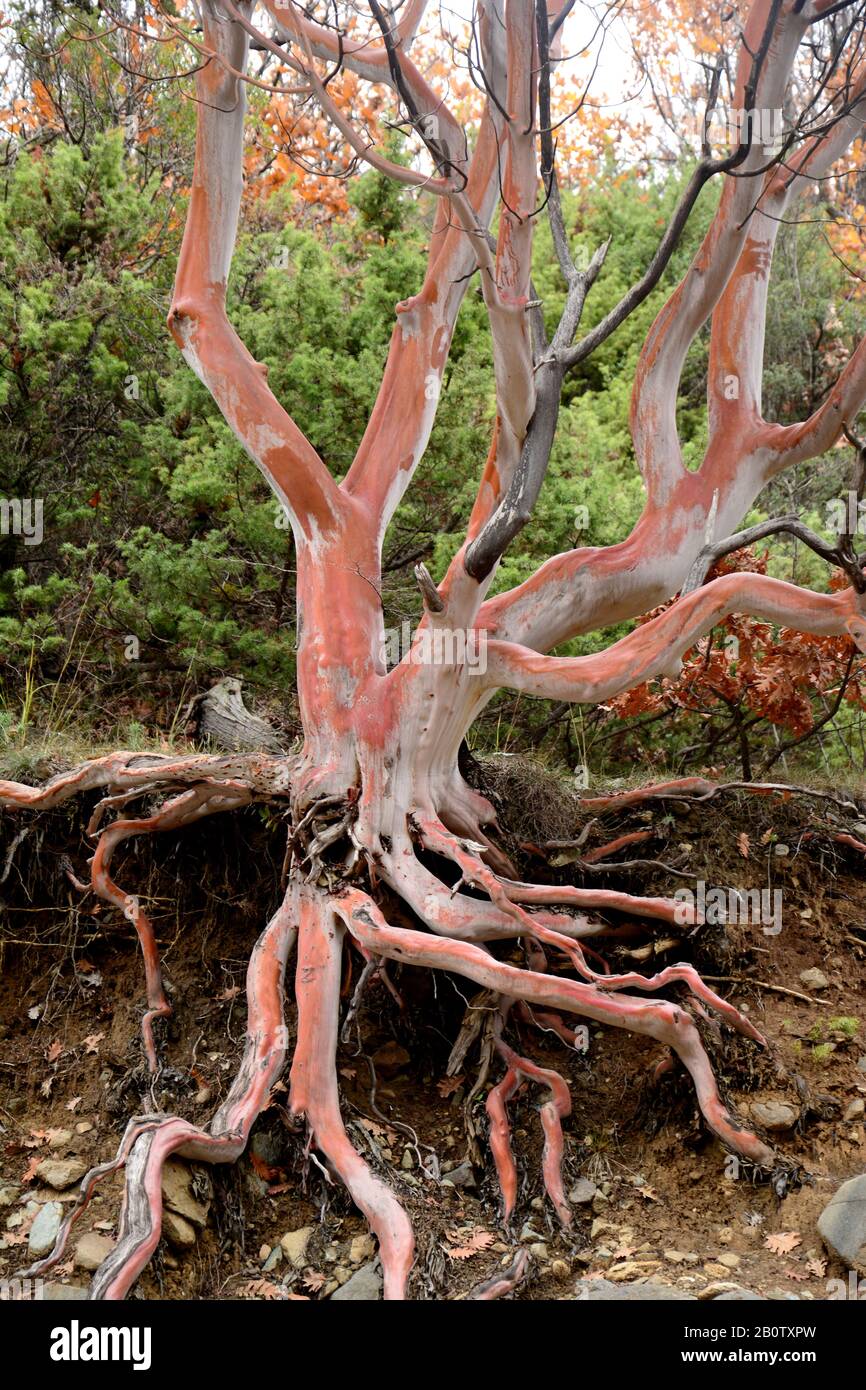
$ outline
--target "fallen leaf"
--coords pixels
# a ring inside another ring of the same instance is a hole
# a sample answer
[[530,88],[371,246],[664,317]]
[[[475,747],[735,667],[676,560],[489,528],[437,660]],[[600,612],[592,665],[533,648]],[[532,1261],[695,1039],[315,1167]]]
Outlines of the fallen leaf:
[[77,1096],[70,1099],[65,1106],[66,1110],[73,1112],[78,1108],[83,1098],[82,1096]]
[[807,1261],[805,1266],[808,1272],[814,1277],[819,1279],[824,1277],[827,1266],[826,1260],[819,1258],[814,1258]]
[[50,1063],[56,1062],[62,1054],[63,1048],[59,1040],[55,1040],[50,1046],[46,1053],[46,1060]]
[[802,1270],[794,1267],[784,1267],[783,1273],[785,1277],[798,1282],[802,1282],[808,1279],[808,1274]]
[[745,859],[749,859],[750,849],[750,840],[747,832],[741,832],[738,837],[737,844],[740,855]]
[[452,1077],[445,1077],[436,1083],[437,1089],[442,1098],[446,1099],[458,1089],[465,1079],[463,1075]]
[[457,1245],[447,1245],[443,1247],[450,1258],[463,1260],[468,1259],[485,1250],[494,1242],[494,1235],[480,1227],[459,1230],[447,1231],[446,1236],[448,1241],[465,1242]]
[[767,1235],[764,1242],[765,1248],[778,1255],[788,1254],[801,1244],[801,1235],[797,1232],[783,1232]]
[[86,1036],[83,1040],[87,1054],[94,1054],[98,1053],[98,1045],[105,1037],[104,1031]]
[[325,1275],[319,1271],[311,1270],[304,1275],[302,1282],[311,1292],[319,1292],[325,1285],[327,1281]]

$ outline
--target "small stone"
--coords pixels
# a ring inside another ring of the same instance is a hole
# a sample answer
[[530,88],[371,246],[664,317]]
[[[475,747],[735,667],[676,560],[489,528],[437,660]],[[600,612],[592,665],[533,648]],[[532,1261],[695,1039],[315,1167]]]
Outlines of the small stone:
[[448,1179],[453,1186],[457,1187],[462,1187],[473,1188],[477,1185],[473,1168],[470,1161],[466,1160],[451,1169],[448,1174]]
[[849,1179],[841,1185],[818,1219],[818,1230],[826,1246],[848,1266],[862,1275],[866,1275],[866,1174]]
[[278,1245],[272,1248],[262,1265],[263,1272],[268,1273],[275,1271],[281,1263],[283,1255],[282,1248]]
[[755,1102],[750,1106],[751,1115],[764,1129],[770,1132],[782,1132],[791,1129],[797,1122],[800,1113],[798,1108],[792,1104],[772,1100],[764,1102]]
[[280,1245],[286,1257],[295,1268],[302,1268],[306,1262],[306,1253],[309,1242],[314,1233],[314,1227],[306,1226],[296,1230],[288,1232],[281,1237]]
[[704,1272],[708,1275],[716,1278],[723,1279],[729,1272],[728,1268],[719,1261],[708,1261],[703,1266]]
[[821,970],[813,967],[800,973],[799,979],[805,988],[811,991],[816,991],[828,988],[829,982],[827,978]]
[[544,1201],[539,1197],[535,1197],[530,1201],[530,1206],[537,1211],[544,1211]]
[[405,1148],[402,1156],[401,1165],[402,1169],[408,1171],[413,1169],[415,1165],[415,1159],[411,1148]]
[[48,1202],[39,1209],[29,1233],[28,1246],[29,1255],[36,1258],[47,1255],[54,1247],[63,1217],[63,1206],[58,1202]]
[[341,1286],[347,1283],[352,1276],[352,1271],[344,1266],[338,1265],[333,1272],[334,1278],[337,1282]]
[[730,1227],[723,1227],[718,1230],[717,1238],[720,1244],[725,1245],[730,1244],[734,1236],[734,1230]]
[[549,1254],[547,1245],[543,1242],[534,1242],[529,1247],[530,1253],[540,1259],[547,1259]]
[[375,1247],[373,1239],[368,1233],[354,1237],[351,1243],[349,1257],[351,1264],[356,1265],[361,1264],[372,1259],[375,1252]]
[[596,1185],[591,1181],[585,1178],[580,1178],[571,1189],[568,1195],[570,1202],[574,1205],[586,1205],[592,1202],[597,1190]]
[[89,1296],[89,1289],[85,1286],[52,1282],[44,1285],[42,1292],[42,1299],[46,1301],[87,1301]]
[[52,1132],[48,1140],[48,1148],[53,1151],[61,1149],[71,1142],[73,1136],[71,1131],[67,1129],[59,1129]]
[[862,1055],[859,1059],[856,1065],[858,1070],[862,1073],[866,1073],[866,1055]]
[[552,1276],[558,1280],[564,1280],[570,1275],[570,1266],[566,1261],[559,1259],[553,1261],[550,1267],[550,1272]]
[[372,1060],[378,1075],[386,1079],[391,1079],[407,1068],[411,1061],[410,1055],[404,1047],[394,1041],[388,1041],[372,1055]]
[[39,1163],[36,1169],[36,1175],[43,1181],[56,1190],[61,1191],[72,1186],[82,1178],[87,1170],[86,1164],[78,1159],[46,1159]]
[[173,1248],[182,1253],[193,1248],[196,1241],[196,1228],[185,1217],[166,1207],[163,1212],[162,1231],[167,1241]]
[[106,1236],[92,1232],[82,1236],[75,1245],[75,1264],[84,1270],[93,1271],[97,1270],[114,1248],[115,1241]]
[[718,1256],[718,1263],[728,1269],[735,1269],[740,1263],[740,1256],[732,1252],[728,1252]]
[[656,1271],[660,1266],[659,1261],[635,1261],[627,1260],[618,1262],[611,1266],[607,1272],[608,1279],[613,1282],[627,1282],[645,1276]]
[[382,1280],[373,1263],[369,1262],[358,1270],[337,1290],[331,1296],[331,1301],[377,1301],[381,1299],[382,1293]]
[[663,1258],[670,1263],[679,1264],[684,1263],[686,1259],[685,1253],[678,1250],[665,1250],[663,1253]]
[[606,1208],[609,1204],[609,1197],[599,1190],[593,1196],[591,1205],[594,1213],[598,1214]]
[[593,1241],[600,1236],[610,1232],[615,1233],[617,1229],[613,1223],[597,1217],[592,1223],[590,1234],[590,1240]]
[[864,1111],[866,1107],[862,1098],[856,1098],[849,1103],[844,1113],[844,1121],[852,1121],[860,1119],[864,1116]]
[[82,1121],[75,1125],[75,1134],[82,1135],[92,1132],[94,1129],[94,1125],[90,1122],[86,1121]]
[[[201,1200],[193,1191],[194,1175],[187,1165],[180,1160],[170,1159],[164,1165],[162,1180],[162,1192],[165,1207],[181,1216],[194,1226],[202,1228],[207,1224],[209,1201]],[[210,1191],[210,1178],[204,1178],[208,1191]]]
[[529,1223],[525,1223],[520,1233],[520,1238],[521,1242],[539,1241],[543,1238],[540,1233],[534,1230]]
[[266,1243],[260,1247],[259,1255],[259,1259],[261,1263],[265,1262],[270,1254],[272,1247]]
[[0,1188],[0,1208],[4,1208],[12,1206],[18,1197],[20,1190],[17,1186],[7,1185]]
[[697,1292],[697,1297],[699,1301],[706,1301],[714,1299],[722,1294],[739,1288],[740,1286],[735,1283],[728,1280],[722,1280],[708,1284]]

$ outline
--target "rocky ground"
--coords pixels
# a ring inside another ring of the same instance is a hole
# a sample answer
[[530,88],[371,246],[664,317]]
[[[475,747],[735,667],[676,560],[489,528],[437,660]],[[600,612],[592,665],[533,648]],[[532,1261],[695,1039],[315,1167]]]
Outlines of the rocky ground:
[[[420,1299],[460,1299],[526,1247],[530,1269],[515,1299],[743,1298],[822,1299],[866,1295],[866,1012],[866,855],[833,840],[833,806],[743,798],[700,807],[668,804],[607,819],[591,831],[587,848],[634,828],[650,828],[657,842],[645,851],[657,860],[682,862],[709,883],[782,889],[782,931],[769,936],[758,923],[704,929],[673,944],[641,933],[607,953],[615,966],[653,970],[663,961],[692,958],[774,1043],[771,1059],[739,1040],[707,1038],[728,1098],[775,1145],[780,1164],[773,1175],[757,1175],[725,1154],[699,1121],[688,1080],[677,1072],[651,1080],[661,1054],[655,1044],[594,1027],[586,1054],[575,1053],[549,1034],[522,1029],[519,1046],[569,1079],[573,1097],[565,1163],[574,1223],[562,1232],[540,1185],[539,1093],[522,1095],[512,1115],[522,1181],[517,1219],[509,1231],[499,1223],[497,1186],[483,1139],[483,1092],[470,1109],[481,1130],[481,1163],[467,1142],[464,1111],[479,1065],[471,1054],[461,1075],[446,1077],[445,1064],[471,991],[455,979],[406,970],[394,977],[406,1005],[401,1011],[383,985],[374,986],[339,1062],[345,1113],[353,1138],[409,1208],[419,1241],[412,1293]],[[112,1155],[127,1118],[152,1103],[137,1044],[143,985],[135,946],[120,915],[69,887],[62,854],[81,872],[86,853],[76,813],[64,811],[31,823],[0,888],[0,1280],[48,1250],[84,1171]],[[375,1245],[354,1207],[307,1154],[277,1089],[240,1164],[220,1170],[173,1161],[166,1172],[164,1240],[135,1297],[372,1300],[382,1292]],[[249,951],[272,902],[282,852],[279,826],[252,812],[233,821],[132,848],[117,865],[118,880],[154,906],[175,1013],[162,1038],[167,1067],[153,1097],[159,1107],[204,1120],[222,1099],[235,1071],[245,1027],[243,980]],[[79,1223],[47,1290],[51,1297],[80,1297],[116,1235],[123,1182],[108,1179]],[[677,882],[652,869],[604,877],[604,885],[670,893]],[[0,866],[5,852],[22,823],[0,821]],[[540,876],[536,852],[527,847],[523,871]],[[347,967],[346,996],[358,975],[355,962]],[[574,864],[559,872],[584,883]]]

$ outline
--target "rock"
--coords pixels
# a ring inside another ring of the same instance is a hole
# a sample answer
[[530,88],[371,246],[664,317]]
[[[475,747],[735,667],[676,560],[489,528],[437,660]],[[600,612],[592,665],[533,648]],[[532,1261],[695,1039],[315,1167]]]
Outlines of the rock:
[[54,1247],[63,1217],[63,1206],[58,1202],[48,1202],[41,1207],[35,1218],[29,1234],[28,1251],[30,1256],[37,1258],[47,1255]]
[[45,1285],[42,1292],[42,1300],[47,1301],[87,1301],[89,1297],[89,1289],[82,1285],[66,1285],[52,1282]]
[[404,1149],[401,1161],[401,1168],[404,1170],[409,1171],[413,1169],[415,1165],[415,1159],[411,1148],[408,1147]]
[[722,1254],[718,1258],[718,1263],[728,1269],[735,1269],[740,1263],[740,1256],[734,1253],[731,1252]]
[[309,1242],[314,1233],[315,1228],[311,1226],[306,1226],[296,1230],[288,1232],[281,1237],[280,1246],[287,1259],[296,1268],[302,1268],[306,1262],[306,1253]]
[[827,978],[821,970],[817,968],[811,968],[800,973],[799,979],[805,988],[813,992],[828,988],[829,982]]
[[609,1204],[610,1200],[608,1196],[599,1189],[593,1196],[591,1205],[593,1213],[597,1215],[601,1213]]
[[568,1194],[569,1200],[573,1205],[586,1205],[592,1202],[597,1190],[596,1185],[591,1181],[585,1178],[582,1178],[577,1181]]
[[864,1111],[866,1107],[862,1098],[856,1098],[850,1102],[845,1111],[843,1117],[845,1121],[852,1121],[860,1119],[864,1116]]
[[585,1301],[695,1301],[694,1295],[683,1290],[659,1283],[648,1282],[639,1284],[614,1283],[606,1279],[585,1279],[577,1281],[574,1298]]
[[169,1244],[176,1250],[182,1253],[193,1248],[196,1241],[196,1227],[183,1216],[170,1209],[166,1208],[163,1213],[162,1232]]
[[20,1190],[17,1186],[8,1185],[0,1188],[0,1208],[6,1208],[12,1206],[19,1196]]
[[716,1295],[713,1301],[767,1301],[763,1295],[740,1287],[736,1287]]
[[358,1270],[335,1292],[331,1296],[331,1301],[377,1301],[381,1299],[382,1293],[382,1279],[373,1262],[369,1262]]
[[542,1240],[542,1235],[533,1228],[529,1223],[525,1223],[520,1232],[520,1242],[527,1242],[538,1241]]
[[866,1175],[860,1175],[843,1183],[819,1217],[818,1230],[826,1246],[847,1265],[861,1274],[866,1275]]
[[278,1245],[271,1249],[262,1262],[262,1266],[263,1272],[270,1273],[277,1269],[283,1258],[283,1252],[280,1246]]
[[461,1187],[474,1188],[477,1184],[473,1168],[470,1161],[466,1160],[465,1161],[451,1169],[448,1174],[448,1180],[456,1187]]
[[627,1260],[614,1263],[607,1272],[609,1280],[616,1283],[635,1280],[657,1271],[660,1266],[660,1262],[656,1260],[648,1261],[637,1261]]
[[862,1055],[859,1059],[856,1065],[858,1070],[862,1073],[866,1073],[866,1055]]
[[610,1232],[616,1232],[617,1228],[614,1224],[606,1220],[597,1217],[592,1223],[590,1234],[590,1240],[595,1240],[600,1236]]
[[723,1264],[718,1261],[710,1261],[703,1264],[703,1269],[706,1274],[716,1278],[723,1279],[729,1272],[728,1268]]
[[686,1253],[674,1249],[663,1251],[663,1258],[670,1263],[678,1264],[686,1262]]
[[109,1255],[114,1247],[115,1242],[107,1236],[92,1232],[84,1235],[78,1240],[75,1246],[75,1264],[86,1271],[95,1271]]
[[374,1256],[375,1246],[373,1238],[367,1233],[354,1237],[350,1246],[349,1259],[351,1264],[356,1265],[369,1261]]
[[82,1178],[87,1170],[87,1165],[79,1159],[43,1159],[36,1168],[36,1176],[56,1190],[61,1191],[72,1186]]
[[549,1254],[548,1247],[545,1242],[535,1242],[529,1246],[530,1253],[540,1259],[547,1259]]
[[55,1151],[61,1149],[71,1142],[73,1136],[71,1131],[67,1129],[59,1129],[50,1134],[48,1141],[48,1146],[50,1150]]
[[94,1130],[94,1126],[91,1122],[83,1121],[75,1125],[75,1133],[80,1136],[89,1133]]
[[381,1047],[373,1054],[372,1059],[378,1076],[388,1079],[393,1078],[408,1067],[411,1061],[410,1055],[404,1047],[394,1041],[390,1041]]
[[550,1267],[550,1273],[556,1280],[564,1280],[570,1273],[570,1265],[564,1260],[558,1259],[553,1261]]
[[196,1227],[203,1228],[207,1223],[210,1200],[200,1200],[193,1191],[194,1175],[184,1162],[174,1159],[169,1159],[164,1166],[162,1181],[162,1194],[165,1207]]
[[750,1105],[750,1112],[754,1119],[766,1130],[770,1132],[782,1132],[791,1129],[797,1122],[800,1113],[797,1107],[788,1103],[772,1100],[764,1102],[755,1102]]

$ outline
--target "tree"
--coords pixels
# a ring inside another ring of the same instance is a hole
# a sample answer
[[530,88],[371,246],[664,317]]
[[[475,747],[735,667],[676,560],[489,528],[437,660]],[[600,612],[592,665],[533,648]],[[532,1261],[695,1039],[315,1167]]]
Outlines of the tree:
[[[824,452],[854,420],[866,396],[866,344],[859,345],[822,402],[805,422],[780,426],[761,417],[762,344],[770,261],[780,221],[829,174],[860,131],[865,111],[859,7],[847,23],[853,58],[838,48],[839,7],[825,1],[755,0],[734,43],[736,108],[772,112],[813,84],[780,149],[767,152],[748,119],[723,155],[705,148],[643,274],[581,338],[581,317],[607,248],[576,264],[557,186],[550,87],[569,4],[479,0],[468,56],[486,97],[472,141],[410,57],[425,0],[410,0],[397,15],[370,0],[371,33],[318,23],[296,4],[264,0],[276,38],[252,24],[252,4],[204,0],[201,33],[187,32],[197,52],[196,163],[169,324],[173,338],[288,512],[296,544],[298,623],[297,683],[304,745],[294,757],[175,757],[116,752],[35,787],[0,782],[0,804],[37,810],[94,789],[104,793],[92,817],[92,890],[125,913],[140,937],[148,992],[142,1039],[151,1070],[158,1070],[156,1021],[168,1014],[153,929],[138,899],[110,878],[114,850],[130,837],[174,831],[210,815],[261,802],[288,808],[287,891],[249,960],[247,1052],[229,1097],[206,1128],[174,1116],[146,1114],[131,1120],[114,1161],[90,1172],[45,1268],[58,1257],[72,1223],[105,1173],[126,1166],[126,1199],[119,1242],[93,1279],[94,1298],[122,1298],[154,1251],[160,1236],[162,1165],[171,1153],[217,1163],[236,1159],[287,1058],[282,985],[290,952],[296,951],[297,1032],[288,1103],[379,1236],[387,1299],[404,1298],[413,1258],[412,1228],[400,1204],[352,1145],[341,1118],[336,1065],[343,953],[356,948],[371,974],[389,960],[458,974],[490,992],[493,1044],[506,1072],[486,1099],[506,1221],[518,1190],[506,1107],[521,1085],[543,1086],[544,1183],[561,1222],[571,1221],[560,1171],[569,1094],[562,1077],[517,1054],[505,1037],[512,1008],[573,1015],[647,1036],[671,1049],[691,1075],[705,1122],[729,1150],[761,1168],[773,1166],[773,1151],[723,1105],[696,1020],[710,1010],[759,1047],[766,1042],[752,1023],[683,964],[653,975],[599,973],[581,943],[603,929],[595,913],[613,910],[673,923],[679,906],[671,899],[523,883],[496,841],[493,806],[463,779],[457,759],[465,731],[498,688],[574,703],[597,704],[678,665],[699,638],[732,612],[823,636],[845,635],[866,651],[866,576],[849,534],[824,552],[848,574],[849,587],[827,595],[738,569],[704,583],[711,562],[754,536],[728,540],[757,495],[781,469]],[[315,101],[360,160],[437,200],[423,287],[401,303],[371,418],[346,476],[337,481],[279,400],[226,316],[226,292],[242,191],[245,76],[250,42],[290,71],[299,101]],[[647,496],[643,514],[625,541],[556,555],[518,587],[488,596],[499,560],[530,519],[549,462],[564,383],[657,286],[704,186],[723,180],[717,211],[690,268],[653,323],[639,356],[632,399],[632,439]],[[498,418],[464,540],[438,585],[418,566],[423,613],[406,652],[388,642],[380,595],[382,540],[428,443],[459,307],[474,274],[479,274],[493,346]],[[402,163],[354,126],[329,92],[328,71],[335,64],[389,90],[418,152]],[[684,467],[676,422],[677,391],[688,348],[711,315],[707,450],[697,472]],[[542,202],[565,289],[563,310],[549,337],[530,279],[531,240]],[[598,654],[566,658],[548,654],[566,639],[637,616],[681,592],[669,608]],[[674,983],[686,987],[679,1002],[644,997]],[[548,955],[575,977],[548,971]],[[110,806],[125,810],[101,829]]]

